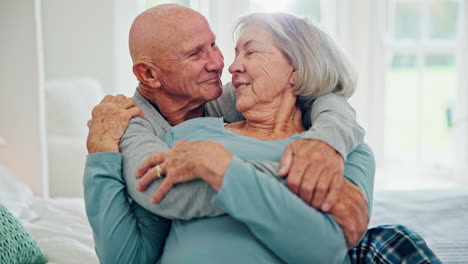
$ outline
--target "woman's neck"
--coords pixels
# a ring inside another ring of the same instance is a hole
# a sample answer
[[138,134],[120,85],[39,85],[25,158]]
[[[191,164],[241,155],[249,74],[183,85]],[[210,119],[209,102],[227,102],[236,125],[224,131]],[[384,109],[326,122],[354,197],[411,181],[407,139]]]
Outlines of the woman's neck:
[[247,120],[227,125],[226,128],[246,136],[253,137],[263,140],[274,140],[286,138],[305,131],[302,122],[302,114],[299,108],[295,105],[296,101],[296,96],[292,94],[286,93],[281,99],[269,104],[262,104],[242,113]]

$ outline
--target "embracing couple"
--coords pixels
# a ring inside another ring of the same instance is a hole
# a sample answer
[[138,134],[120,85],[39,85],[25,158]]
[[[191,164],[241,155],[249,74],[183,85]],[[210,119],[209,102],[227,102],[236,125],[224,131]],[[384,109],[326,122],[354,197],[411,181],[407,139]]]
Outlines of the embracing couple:
[[129,43],[134,73],[140,83],[132,100],[121,95],[107,96],[93,110],[87,144],[88,153],[84,179],[86,211],[93,230],[97,255],[102,263],[274,263],[439,263],[421,237],[402,226],[386,226],[367,229],[372,202],[375,164],[372,152],[363,141],[365,131],[357,124],[354,111],[346,100],[354,93],[356,77],[351,63],[333,40],[309,21],[287,14],[254,13],[241,18],[235,29],[237,40],[234,62],[228,67],[233,81],[223,87],[220,80],[224,64],[222,54],[206,19],[194,10],[174,4],[166,4],[146,10],[135,19],[130,30]]

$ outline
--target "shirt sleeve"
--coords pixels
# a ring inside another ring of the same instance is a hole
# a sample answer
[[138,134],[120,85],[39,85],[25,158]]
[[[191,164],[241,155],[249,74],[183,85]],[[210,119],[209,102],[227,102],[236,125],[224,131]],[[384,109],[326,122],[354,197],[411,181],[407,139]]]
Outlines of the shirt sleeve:
[[126,263],[155,263],[161,256],[166,238],[170,229],[171,221],[155,215],[133,202],[129,202],[126,195],[124,182],[121,175],[121,157],[119,153],[96,153],[88,155],[84,175],[84,196],[87,215],[93,231],[96,252],[101,263],[105,264]]
[[363,128],[357,123],[355,111],[344,97],[334,94],[328,94],[315,99],[311,108],[305,111],[304,117],[303,119],[305,127],[310,127],[309,130],[302,134],[300,138],[319,140],[328,144],[341,154],[345,161],[347,157],[356,147],[364,142],[364,136],[365,132]]
[[[342,263],[347,257],[347,249],[345,236],[339,225],[335,222],[331,216],[311,208],[298,197],[289,191],[286,186],[273,178],[258,171],[252,165],[234,157],[226,174],[221,189],[213,199],[213,203],[223,209],[231,216],[247,225],[255,236],[287,263]],[[364,145],[350,155],[345,170],[345,177],[365,188],[364,193],[371,204],[371,196],[374,173],[374,161],[372,153],[368,147]]]
[[215,206],[210,202],[212,198],[216,193],[214,189],[208,184],[201,180],[197,180],[173,186],[161,202],[157,204],[152,204],[151,199],[156,190],[162,182],[162,179],[155,180],[143,193],[137,190],[138,180],[135,176],[138,168],[146,157],[154,153],[168,151],[169,147],[167,145],[154,130],[147,120],[140,118],[133,118],[130,122],[124,135],[121,140],[119,145],[123,158],[123,172],[129,196],[146,209],[156,214],[169,219],[189,220],[194,218],[218,216],[224,214],[224,211]]

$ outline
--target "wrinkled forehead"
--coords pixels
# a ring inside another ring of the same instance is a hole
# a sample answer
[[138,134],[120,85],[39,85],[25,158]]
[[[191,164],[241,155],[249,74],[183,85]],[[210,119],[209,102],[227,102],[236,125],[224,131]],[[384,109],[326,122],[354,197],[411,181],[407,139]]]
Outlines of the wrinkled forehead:
[[197,48],[198,47],[204,45],[209,44],[215,40],[215,35],[212,31],[206,19],[201,15],[194,13],[191,14],[181,15],[169,18],[175,23],[167,23],[167,27],[163,28],[161,34],[160,43],[163,48],[163,51],[167,51],[173,53],[185,53]]
[[254,44],[271,44],[277,46],[273,39],[270,30],[266,26],[257,24],[251,24],[253,25],[248,25],[242,28],[239,32],[237,41],[236,48],[240,48]]

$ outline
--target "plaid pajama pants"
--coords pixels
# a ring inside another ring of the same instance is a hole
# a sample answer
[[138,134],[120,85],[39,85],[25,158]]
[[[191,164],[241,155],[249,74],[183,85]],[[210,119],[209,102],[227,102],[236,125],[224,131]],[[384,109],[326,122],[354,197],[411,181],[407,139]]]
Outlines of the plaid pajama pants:
[[348,254],[352,264],[368,264],[372,263],[379,264],[421,264],[442,263],[429,248],[423,238],[416,233],[411,231],[402,225],[385,225],[372,228],[368,230],[357,246],[349,250]]

